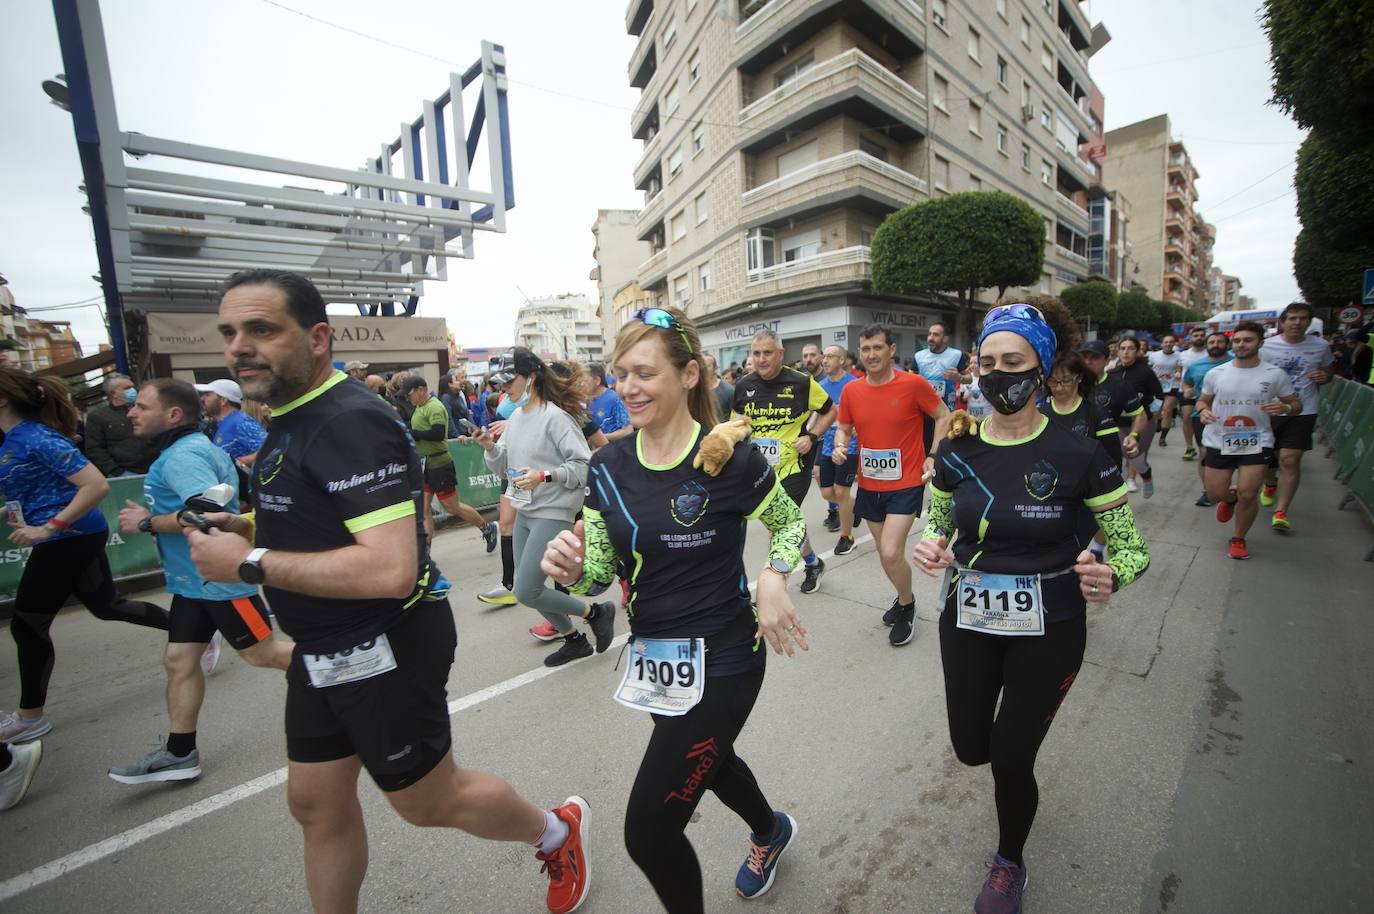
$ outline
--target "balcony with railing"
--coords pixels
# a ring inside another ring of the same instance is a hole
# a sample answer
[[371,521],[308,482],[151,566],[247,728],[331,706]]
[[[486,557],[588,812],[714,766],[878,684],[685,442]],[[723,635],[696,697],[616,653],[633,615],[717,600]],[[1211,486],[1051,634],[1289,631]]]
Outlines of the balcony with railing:
[[655,131],[659,130],[659,114],[657,93],[644,93],[632,113],[631,122],[632,136],[636,139],[645,139],[651,130]]
[[761,297],[783,294],[806,289],[868,281],[871,277],[870,248],[857,245],[819,253],[810,257],[747,271],[746,284],[749,297]]
[[862,199],[868,208],[876,207],[885,211],[898,209],[928,194],[927,184],[923,179],[865,152],[853,150],[810,164],[744,192],[742,199],[741,222],[749,227],[784,217],[800,221],[821,210],[833,208],[847,201]]
[[637,239],[646,240],[654,224],[662,222],[665,205],[666,195],[662,189],[658,189],[655,193],[647,196],[643,207],[636,218],[635,225]]
[[746,139],[744,152],[755,153],[785,140],[787,134],[805,130],[839,114],[847,113],[869,125],[889,127],[888,135],[904,143],[923,133],[927,105],[924,94],[860,49],[852,48],[818,64],[790,81],[741,108],[737,119]]
[[642,89],[646,87],[657,71],[656,39],[652,31],[642,35],[631,57],[628,67],[629,80],[632,87]]
[[1085,269],[1088,267],[1088,258],[1083,254],[1078,253],[1056,241],[1055,248],[1056,253],[1062,258]]
[[645,189],[648,179],[659,164],[661,152],[660,131],[655,131],[642,148],[640,160],[636,164],[634,170],[634,186],[638,189]]
[[664,247],[653,254],[638,266],[637,275],[641,290],[650,291],[662,285],[666,282],[668,256],[668,249]]
[[1089,210],[1078,202],[1072,197],[1059,190],[1055,190],[1055,201],[1061,211],[1073,218],[1082,220],[1086,224],[1089,219]]
[[736,58],[744,72],[756,72],[786,53],[785,47],[794,47],[831,23],[842,18],[900,58],[921,52],[925,18],[923,8],[913,0],[854,0],[848,3],[817,3],[813,0],[772,0],[763,4],[746,0],[741,6],[741,20],[735,30]]
[[654,14],[654,0],[630,0],[625,15],[625,24],[628,33],[636,36],[641,35]]

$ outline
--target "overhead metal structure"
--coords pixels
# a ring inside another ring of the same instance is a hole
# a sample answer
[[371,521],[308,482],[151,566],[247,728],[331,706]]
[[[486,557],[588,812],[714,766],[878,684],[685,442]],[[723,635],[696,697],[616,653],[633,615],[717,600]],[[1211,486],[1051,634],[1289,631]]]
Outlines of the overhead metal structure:
[[[436,99],[423,101],[419,118],[401,124],[399,135],[356,170],[191,144],[120,130],[98,0],[52,0],[65,69],[66,99],[57,98],[51,81],[43,87],[71,112],[93,227],[111,340],[119,371],[130,369],[125,317],[131,311],[205,311],[214,309],[221,282],[235,270],[264,267],[289,269],[310,277],[329,301],[354,304],[364,316],[415,315],[426,280],[446,280],[448,258],[472,259],[475,231],[505,232],[506,212],[514,206],[505,54],[502,46],[483,41],[480,58],[461,74],[450,72],[448,88]],[[476,190],[469,184],[484,136],[489,190]],[[176,161],[214,165],[227,175],[215,178],[177,172]],[[261,184],[264,175],[322,183],[322,189]],[[474,83],[472,113],[465,112],[464,89]],[[168,161],[161,167],[145,167],[145,156]]]

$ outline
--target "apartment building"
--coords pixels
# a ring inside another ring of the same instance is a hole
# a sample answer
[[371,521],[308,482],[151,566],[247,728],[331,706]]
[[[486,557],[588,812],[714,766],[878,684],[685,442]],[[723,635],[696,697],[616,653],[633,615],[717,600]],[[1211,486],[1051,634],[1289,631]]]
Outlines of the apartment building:
[[602,327],[602,333],[608,347],[612,346],[620,328],[628,319],[631,309],[618,309],[615,304],[616,294],[637,280],[638,267],[651,253],[648,243],[637,238],[635,229],[639,210],[602,210],[598,211],[597,219],[592,228],[595,244],[593,254],[596,264],[589,277],[597,283],[598,293],[597,315]]
[[546,360],[573,359],[584,363],[604,360],[605,352],[601,323],[596,316],[597,307],[586,295],[569,293],[527,300],[517,313],[514,335],[516,344],[528,348]]
[[1197,183],[1200,176],[1183,143],[1173,140],[1167,115],[1160,115],[1106,133],[1105,167],[1110,171],[1112,187],[1122,192],[1132,203],[1131,239],[1133,256],[1141,271],[1132,277],[1154,298],[1205,310],[1210,296],[1208,285],[1215,231],[1199,214]]
[[1221,311],[1240,310],[1240,305],[1242,282],[1238,277],[1227,275],[1219,267],[1212,267],[1209,271],[1207,286],[1208,300],[1205,312],[1210,315]]
[[1101,143],[1102,99],[1090,81],[1087,58],[1110,38],[1102,27],[1093,28],[1076,0],[899,0],[630,0],[625,25],[639,40],[629,64],[629,82],[643,92],[631,118],[631,134],[644,144],[633,178],[646,197],[636,222],[637,237],[650,243],[650,255],[638,266],[638,284],[653,302],[678,304],[700,324],[704,345],[725,363],[742,360],[751,337],[760,326],[776,330],[793,355],[807,342],[857,347],[857,329],[878,319],[895,327],[903,356],[923,347],[927,327],[954,310],[948,298],[876,296],[869,287],[872,234],[890,212],[934,195],[971,190],[1002,190],[1026,199],[1045,217],[1047,254],[1037,291],[1053,292],[1088,275],[1089,191],[1101,190],[1102,167],[1080,151]]
[[1090,229],[1088,252],[1090,278],[1109,280],[1119,291],[1128,291],[1135,275],[1139,274],[1139,267],[1132,258],[1133,249],[1129,235],[1131,212],[1129,200],[1120,191],[1113,190],[1094,194],[1089,201]]

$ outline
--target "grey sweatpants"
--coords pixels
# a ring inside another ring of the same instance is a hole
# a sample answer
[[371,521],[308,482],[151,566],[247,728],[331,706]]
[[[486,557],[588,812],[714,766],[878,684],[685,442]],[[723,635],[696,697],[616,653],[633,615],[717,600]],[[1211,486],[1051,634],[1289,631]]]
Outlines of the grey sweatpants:
[[569,595],[546,586],[546,576],[540,568],[540,562],[548,544],[558,533],[572,528],[571,521],[527,517],[522,513],[517,512],[513,538],[515,566],[514,595],[520,603],[537,610],[563,635],[570,634],[576,629],[570,617],[583,618],[587,610],[583,602]]

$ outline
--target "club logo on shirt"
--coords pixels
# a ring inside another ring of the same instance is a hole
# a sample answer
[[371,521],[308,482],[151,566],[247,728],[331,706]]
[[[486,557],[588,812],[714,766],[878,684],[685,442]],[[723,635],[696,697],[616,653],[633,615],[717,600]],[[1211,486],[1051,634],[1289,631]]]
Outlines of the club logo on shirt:
[[794,397],[794,388],[790,384],[782,387],[778,395],[779,399],[789,399]]
[[1050,497],[1055,491],[1059,479],[1057,469],[1046,460],[1042,459],[1032,466],[1025,475],[1024,479],[1027,492],[1035,499],[1043,501]]
[[280,446],[276,447],[265,456],[257,461],[258,477],[258,485],[268,485],[273,481],[282,468],[286,454],[289,449],[290,441],[290,433],[284,435]]
[[677,494],[671,499],[670,508],[674,520],[682,526],[691,527],[702,517],[709,503],[709,492],[697,480],[687,480],[680,488]]

